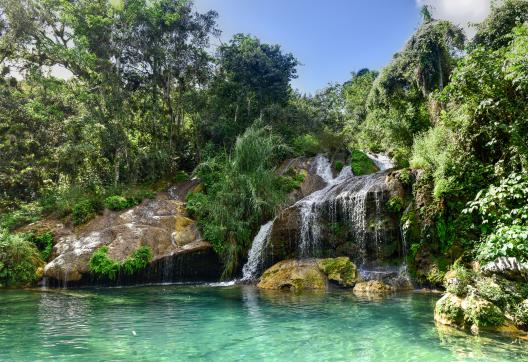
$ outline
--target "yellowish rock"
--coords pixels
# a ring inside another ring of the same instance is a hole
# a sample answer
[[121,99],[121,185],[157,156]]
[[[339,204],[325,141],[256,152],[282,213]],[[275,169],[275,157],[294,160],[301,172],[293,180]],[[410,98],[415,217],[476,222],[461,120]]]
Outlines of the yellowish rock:
[[284,260],[274,265],[264,272],[258,285],[258,287],[263,289],[299,291],[309,289],[325,289],[327,280],[325,275],[320,270],[315,259],[309,259],[305,260]]

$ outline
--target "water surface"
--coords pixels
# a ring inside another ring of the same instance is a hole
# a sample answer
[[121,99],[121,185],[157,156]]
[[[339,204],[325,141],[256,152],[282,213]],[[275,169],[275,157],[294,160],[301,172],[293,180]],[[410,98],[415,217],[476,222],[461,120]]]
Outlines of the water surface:
[[380,301],[357,298],[348,291],[294,294],[279,292],[264,292],[250,286],[231,286],[225,287],[174,285],[125,288],[37,291],[0,291],[0,361],[37,361],[42,360],[65,361],[186,361],[190,360],[215,361],[425,361],[505,361],[528,360],[528,342],[487,335],[475,337],[450,329],[436,327],[432,317],[433,307],[438,295],[414,293],[396,295]]

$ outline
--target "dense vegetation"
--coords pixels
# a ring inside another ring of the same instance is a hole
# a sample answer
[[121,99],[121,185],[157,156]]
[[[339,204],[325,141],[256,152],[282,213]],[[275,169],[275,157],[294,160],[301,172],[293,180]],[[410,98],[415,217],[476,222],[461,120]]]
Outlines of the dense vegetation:
[[[215,12],[197,13],[190,1],[170,0],[1,0],[0,5],[0,227],[2,231],[0,279],[25,283],[34,280],[18,272],[20,268],[33,275],[41,259],[33,245],[8,232],[48,215],[70,219],[75,226],[87,222],[105,207],[116,211],[135,205],[162,185],[180,180],[182,175],[192,172],[202,180],[203,190],[189,195],[189,212],[197,219],[202,232],[224,259],[226,278],[239,270],[258,226],[276,212],[287,192],[299,185],[303,175],[275,175],[274,169],[283,159],[297,155],[348,152],[356,175],[373,171],[361,150],[388,153],[400,167],[425,170],[414,188],[415,198],[425,205],[415,212],[419,231],[410,249],[412,259],[425,250],[435,255],[449,255],[450,260],[436,267],[444,269],[457,258],[490,260],[501,254],[528,260],[528,212],[527,208],[528,124],[528,1],[507,0],[493,10],[489,18],[477,27],[477,35],[468,42],[462,29],[446,21],[434,20],[427,8],[423,8],[423,23],[381,72],[364,69],[354,72],[348,82],[328,86],[313,96],[303,96],[292,90],[289,82],[296,77],[297,58],[268,43],[241,33],[211,52],[210,39],[218,35]],[[102,249],[97,254],[102,274],[116,273]],[[30,248],[18,265],[13,264],[17,247]],[[66,79],[54,77],[49,71],[59,68],[72,75]],[[343,168],[342,161],[334,161],[335,168]],[[395,212],[400,212],[404,205],[394,205]]]

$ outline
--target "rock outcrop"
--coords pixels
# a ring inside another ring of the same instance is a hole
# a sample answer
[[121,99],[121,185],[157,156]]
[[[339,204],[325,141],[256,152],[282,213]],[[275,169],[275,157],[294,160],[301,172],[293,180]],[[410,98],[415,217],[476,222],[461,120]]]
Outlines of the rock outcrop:
[[383,295],[391,293],[395,291],[395,289],[393,286],[386,284],[381,281],[377,280],[370,280],[368,281],[360,282],[355,285],[353,290],[354,294],[365,295]]
[[326,289],[330,281],[335,283],[343,287],[350,287],[354,285],[358,277],[356,265],[346,257],[339,257],[341,258],[286,260],[282,261],[274,265],[264,272],[258,285],[259,288],[266,289],[284,290],[299,291],[307,289]]
[[528,279],[524,276],[523,267],[515,258],[500,258],[487,264],[479,270],[471,270],[458,266],[445,275],[444,282],[446,293],[435,305],[434,317],[437,322],[463,329],[468,329],[476,335],[482,329],[513,332],[519,329],[528,329],[528,289],[526,285]]
[[[77,229],[64,228],[53,249],[52,260],[45,266],[44,276],[61,285],[91,284],[99,281],[90,275],[89,262],[93,253],[102,246],[108,246],[108,256],[115,261],[122,261],[141,246],[148,246],[152,253],[153,259],[148,268],[133,276],[120,276],[115,283],[119,284],[188,281],[217,280],[221,272],[220,262],[209,243],[202,240],[193,220],[186,217],[185,204],[180,200],[172,199],[169,193],[159,193],[156,198],[143,201],[140,205],[125,211],[117,212],[108,210],[87,224]],[[173,192],[177,195],[181,194],[173,187]],[[102,283],[109,283],[103,279]]]

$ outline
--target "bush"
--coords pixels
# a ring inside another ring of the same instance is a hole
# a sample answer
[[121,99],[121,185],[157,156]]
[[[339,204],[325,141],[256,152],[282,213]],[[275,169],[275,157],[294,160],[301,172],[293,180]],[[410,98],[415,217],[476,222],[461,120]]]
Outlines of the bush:
[[287,174],[279,177],[279,182],[284,191],[287,193],[300,188],[306,176],[306,172],[304,170],[300,171],[290,170]]
[[413,181],[413,177],[409,169],[402,169],[399,174],[398,177],[398,179],[403,185],[408,186],[412,185]]
[[504,226],[500,227],[494,232],[486,237],[483,243],[478,246],[478,258],[482,261],[492,261],[502,256],[509,257],[516,257],[519,261],[524,262],[528,261],[528,226],[522,226],[515,225],[511,226]]
[[43,266],[43,261],[35,245],[21,235],[15,235],[11,234],[6,230],[0,230],[0,286],[12,286],[29,285],[38,279],[37,271],[39,267]]
[[90,200],[84,200],[74,205],[71,216],[73,225],[79,225],[84,224],[96,216],[96,211],[93,204]]
[[152,252],[148,246],[141,246],[123,261],[119,262],[113,260],[108,257],[108,246],[102,246],[94,252],[90,259],[89,266],[90,272],[99,277],[105,277],[111,280],[115,280],[121,271],[122,272],[131,275],[147,267],[152,259]]
[[505,321],[505,317],[501,310],[491,302],[480,298],[474,295],[471,295],[466,298],[467,306],[464,312],[464,318],[466,322],[481,327],[489,327],[502,325]]
[[473,279],[473,273],[462,266],[457,264],[456,264],[445,274],[444,281],[444,285],[447,291],[448,292],[460,296],[466,295],[468,287],[471,283]]
[[364,152],[357,150],[351,150],[351,165],[352,171],[354,175],[359,176],[368,174],[376,172],[379,170],[375,164]]
[[37,247],[40,252],[41,256],[44,261],[47,261],[51,255],[53,247],[54,238],[53,233],[48,231],[43,233],[39,235],[29,234],[27,239],[32,242]]
[[6,229],[11,231],[16,229],[24,225],[40,220],[42,212],[42,208],[38,204],[34,203],[27,204],[22,204],[19,209],[9,212],[3,213],[0,217],[0,229]]
[[130,202],[125,198],[121,196],[113,195],[115,196],[110,196],[105,199],[104,203],[105,207],[112,210],[116,210],[116,211],[125,209],[131,206],[132,206],[133,202]]
[[320,152],[322,148],[320,144],[318,139],[313,135],[309,134],[306,134],[301,136],[296,137],[293,141],[293,147],[297,153],[302,155],[313,156]]

